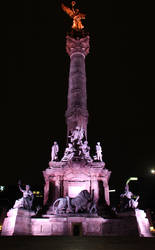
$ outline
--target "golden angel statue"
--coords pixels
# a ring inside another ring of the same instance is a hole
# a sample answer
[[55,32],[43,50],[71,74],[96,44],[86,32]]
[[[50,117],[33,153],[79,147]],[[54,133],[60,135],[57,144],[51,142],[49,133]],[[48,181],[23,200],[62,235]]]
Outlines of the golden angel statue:
[[72,9],[71,9],[63,4],[62,2],[61,6],[62,8],[72,19],[73,17],[73,23],[72,28],[78,31],[84,28],[84,26],[82,24],[81,19],[85,19],[85,17],[86,15],[79,12],[79,9],[74,9],[74,7],[76,3],[75,1],[72,1]]

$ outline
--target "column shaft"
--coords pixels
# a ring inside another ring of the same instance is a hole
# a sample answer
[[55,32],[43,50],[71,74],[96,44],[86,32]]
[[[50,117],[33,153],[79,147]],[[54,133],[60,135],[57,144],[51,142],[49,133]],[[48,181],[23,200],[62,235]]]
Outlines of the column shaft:
[[69,81],[68,92],[67,107],[66,114],[67,132],[67,136],[74,130],[76,126],[78,126],[84,129],[85,133],[86,137],[87,135],[88,112],[87,109],[87,98],[86,81],[85,60],[85,56],[88,54],[89,50],[89,38],[88,36],[84,38],[79,39],[79,38],[76,39],[69,36],[67,36],[66,39],[66,50],[70,57],[70,62]]

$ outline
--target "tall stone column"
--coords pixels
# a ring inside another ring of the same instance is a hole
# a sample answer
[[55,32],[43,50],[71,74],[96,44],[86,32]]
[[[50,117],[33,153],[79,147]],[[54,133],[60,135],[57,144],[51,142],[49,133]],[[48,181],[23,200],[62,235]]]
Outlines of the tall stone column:
[[49,190],[49,178],[44,175],[45,180],[44,191],[44,206],[46,204],[48,200]]
[[70,57],[70,67],[69,76],[68,97],[67,108],[65,116],[66,116],[67,130],[67,136],[74,130],[76,126],[82,127],[84,129],[86,137],[87,137],[87,128],[88,118],[87,101],[86,80],[85,61],[85,57],[89,52],[89,36],[80,39],[79,37],[75,38],[68,36],[66,38],[66,50],[68,54]]
[[105,200],[107,205],[110,206],[110,201],[109,188],[108,181],[104,179],[103,183],[104,189]]
[[99,197],[99,190],[97,177],[96,180],[94,176],[93,179],[91,181],[91,191],[92,193],[94,189],[94,200],[97,201],[98,201]]
[[59,198],[60,198],[60,177],[58,176],[55,182],[55,200]]

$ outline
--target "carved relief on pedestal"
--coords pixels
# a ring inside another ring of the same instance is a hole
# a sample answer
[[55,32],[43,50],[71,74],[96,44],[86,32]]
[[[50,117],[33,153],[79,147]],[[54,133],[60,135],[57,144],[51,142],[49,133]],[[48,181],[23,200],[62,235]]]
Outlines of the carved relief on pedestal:
[[97,222],[91,223],[93,222],[87,224],[87,232],[91,233],[95,233],[98,232],[98,234],[101,230],[101,223],[95,223]]

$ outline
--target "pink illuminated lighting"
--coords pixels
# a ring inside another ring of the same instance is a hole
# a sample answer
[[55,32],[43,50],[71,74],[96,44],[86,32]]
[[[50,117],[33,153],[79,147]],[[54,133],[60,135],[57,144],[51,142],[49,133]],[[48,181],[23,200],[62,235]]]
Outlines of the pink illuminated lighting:
[[[68,196],[72,198],[73,198],[77,196],[81,191],[86,189],[87,188],[83,185],[79,186],[81,185],[77,186],[71,186],[73,185],[69,186],[69,188],[68,193],[69,191]],[[89,193],[89,190],[88,191]]]

